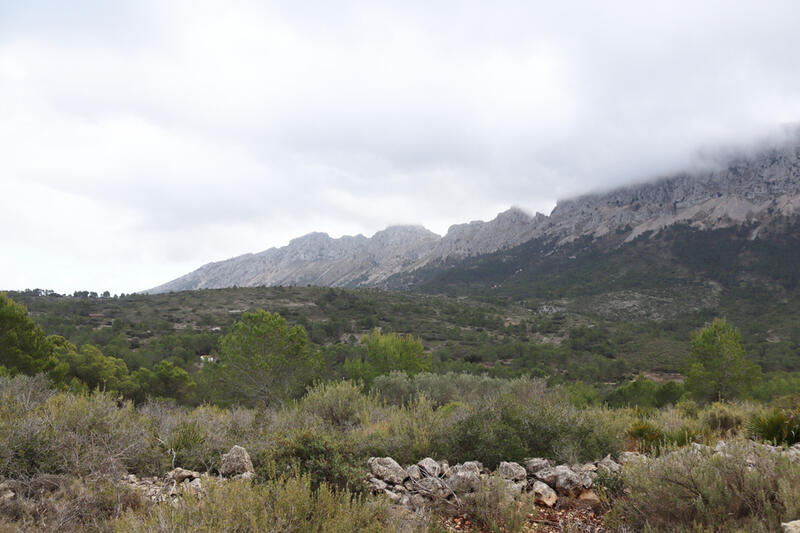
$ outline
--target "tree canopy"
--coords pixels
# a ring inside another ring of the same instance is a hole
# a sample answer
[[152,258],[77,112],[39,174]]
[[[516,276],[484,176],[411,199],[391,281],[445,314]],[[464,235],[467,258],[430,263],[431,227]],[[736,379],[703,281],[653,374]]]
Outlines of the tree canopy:
[[14,301],[4,293],[0,293],[0,366],[4,367],[9,374],[25,373],[30,375],[50,370],[55,365],[52,356],[52,348],[42,328],[31,319],[25,306]]
[[694,332],[691,337],[691,349],[686,365],[686,389],[698,400],[709,401],[739,398],[748,395],[761,379],[761,367],[746,358],[745,350],[740,331],[723,319],[717,318],[709,325]]
[[405,335],[394,333],[383,333],[376,329],[370,333],[363,336],[361,341],[366,350],[361,358],[352,358],[345,362],[345,370],[351,378],[362,380],[369,385],[375,377],[394,371],[401,371],[410,375],[430,371],[432,367],[431,356],[425,353],[421,340],[411,335]]
[[321,368],[321,359],[317,351],[311,349],[306,331],[302,326],[288,327],[286,321],[279,314],[261,310],[243,314],[240,320],[234,324],[231,332],[220,340],[220,361],[211,367],[210,372],[227,401],[239,402],[245,405],[268,405],[301,395],[305,389],[315,378]]

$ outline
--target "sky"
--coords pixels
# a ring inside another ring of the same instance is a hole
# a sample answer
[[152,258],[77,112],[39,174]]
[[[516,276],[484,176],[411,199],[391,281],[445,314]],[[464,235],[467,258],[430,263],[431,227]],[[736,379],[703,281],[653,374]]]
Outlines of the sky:
[[800,120],[800,3],[795,0],[545,1],[424,1],[260,2],[188,0],[0,1],[0,289],[46,288],[65,293],[82,290],[128,293],[156,286],[212,261],[287,244],[290,239],[312,231],[369,236],[391,224],[421,224],[442,235],[451,224],[490,219],[512,205],[548,214],[559,199],[650,179],[700,164],[719,148],[738,147],[773,137]]

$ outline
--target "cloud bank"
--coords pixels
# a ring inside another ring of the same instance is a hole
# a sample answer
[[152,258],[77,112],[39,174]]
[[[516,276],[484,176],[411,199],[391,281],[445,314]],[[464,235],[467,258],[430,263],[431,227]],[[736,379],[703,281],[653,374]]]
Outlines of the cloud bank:
[[0,3],[0,222],[3,226],[0,289],[33,287],[128,292],[156,285],[209,261],[286,244],[292,238],[316,229],[338,235],[374,232],[394,223],[420,223],[441,234],[450,224],[490,217],[511,205],[548,213],[558,199],[677,171],[697,163],[698,154],[722,146],[744,146],[800,121],[800,34],[796,30],[800,7],[795,1],[549,2],[347,2],[343,3],[144,1],[123,4],[98,1]]

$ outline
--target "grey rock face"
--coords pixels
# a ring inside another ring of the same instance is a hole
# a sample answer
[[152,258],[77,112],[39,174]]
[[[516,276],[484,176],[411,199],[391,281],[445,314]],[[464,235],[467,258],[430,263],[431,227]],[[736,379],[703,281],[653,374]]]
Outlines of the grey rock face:
[[451,489],[456,492],[461,493],[472,492],[476,490],[480,487],[481,479],[480,475],[481,467],[479,463],[475,462],[466,462],[463,464],[457,464],[450,468],[450,472],[446,480]]
[[409,478],[414,481],[421,479],[422,475],[421,469],[416,465],[411,465],[405,470]]
[[451,492],[445,482],[438,478],[434,477],[427,477],[422,479],[415,485],[418,492],[428,497],[435,499],[445,499]]
[[598,470],[604,470],[608,472],[615,473],[620,471],[621,465],[612,459],[610,455],[608,455],[598,462],[597,465]]

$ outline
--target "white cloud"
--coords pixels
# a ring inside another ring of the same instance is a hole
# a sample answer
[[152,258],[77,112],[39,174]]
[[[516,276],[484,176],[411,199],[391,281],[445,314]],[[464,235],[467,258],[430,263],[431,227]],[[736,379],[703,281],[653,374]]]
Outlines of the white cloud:
[[371,234],[391,223],[422,223],[440,234],[451,224],[491,216],[512,204],[545,212],[560,198],[677,170],[693,163],[699,151],[761,139],[800,119],[800,72],[796,68],[800,37],[795,27],[800,5],[790,0],[727,2],[501,2],[389,3],[356,1],[332,4],[182,1],[112,4],[88,0],[65,4],[33,0],[0,8],[0,224],[9,229],[0,242],[10,253],[0,263],[1,286],[130,291],[157,285],[205,262],[283,244],[306,231]]

